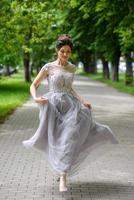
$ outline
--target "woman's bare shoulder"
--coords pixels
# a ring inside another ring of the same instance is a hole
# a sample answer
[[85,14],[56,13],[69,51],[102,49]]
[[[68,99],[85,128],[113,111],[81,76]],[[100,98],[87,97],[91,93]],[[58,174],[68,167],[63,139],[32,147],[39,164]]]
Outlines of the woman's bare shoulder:
[[70,62],[68,62],[68,70],[72,72],[73,73],[75,73],[76,69],[77,69],[75,65]]

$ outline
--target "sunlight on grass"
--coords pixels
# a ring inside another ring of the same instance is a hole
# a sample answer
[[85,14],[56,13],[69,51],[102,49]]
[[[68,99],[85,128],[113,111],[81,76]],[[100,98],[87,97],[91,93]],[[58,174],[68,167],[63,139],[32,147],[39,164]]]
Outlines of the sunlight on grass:
[[0,122],[1,122],[11,113],[19,106],[21,106],[29,97],[29,83],[25,83],[23,79],[23,76],[22,71],[21,73],[15,74],[10,77],[1,77],[0,80]]

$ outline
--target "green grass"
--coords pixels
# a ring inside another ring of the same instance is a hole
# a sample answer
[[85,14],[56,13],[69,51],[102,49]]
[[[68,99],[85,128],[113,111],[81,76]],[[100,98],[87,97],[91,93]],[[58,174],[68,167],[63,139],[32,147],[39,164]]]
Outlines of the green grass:
[[0,123],[4,121],[7,117],[10,114],[19,106],[21,106],[29,97],[29,84],[24,82],[23,75],[23,74],[21,71],[20,73],[12,75],[11,77],[0,77]]
[[111,80],[105,80],[102,78],[102,74],[103,73],[99,72],[95,75],[86,73],[81,70],[83,69],[79,69],[77,72],[77,74],[85,76],[91,78],[93,80],[99,81],[105,83],[110,86],[117,89],[119,91],[132,95],[134,95],[134,85],[132,86],[126,86],[125,83],[125,75],[124,73],[120,73],[119,76],[119,80],[118,82],[114,82]]

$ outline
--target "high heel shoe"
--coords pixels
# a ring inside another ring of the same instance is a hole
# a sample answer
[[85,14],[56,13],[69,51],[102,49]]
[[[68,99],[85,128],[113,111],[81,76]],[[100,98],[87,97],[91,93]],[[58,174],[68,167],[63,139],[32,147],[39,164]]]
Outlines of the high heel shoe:
[[65,174],[61,174],[60,177],[59,190],[60,192],[64,192],[67,191],[66,180],[66,174],[64,173]]

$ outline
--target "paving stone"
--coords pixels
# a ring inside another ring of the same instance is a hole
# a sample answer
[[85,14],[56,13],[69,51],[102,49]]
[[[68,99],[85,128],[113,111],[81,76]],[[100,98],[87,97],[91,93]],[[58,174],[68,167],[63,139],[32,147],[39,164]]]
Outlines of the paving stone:
[[[76,77],[74,85],[77,90],[80,93],[91,101],[95,118],[100,122],[108,124],[114,131],[120,143],[117,148],[107,153],[94,162],[90,163],[87,161],[85,169],[79,173],[76,177],[70,177],[68,180],[68,193],[60,193],[58,190],[58,183],[57,181],[58,175],[50,170],[47,162],[44,158],[44,154],[34,150],[26,150],[22,145],[22,141],[30,137],[35,132],[39,122],[38,115],[38,109],[35,103],[31,99],[13,113],[5,122],[6,123],[0,125],[0,200],[134,200],[134,131],[134,125],[133,121],[134,117],[134,97],[119,92],[99,82],[91,81],[84,77]],[[39,89],[38,94],[43,94],[44,84]]]

